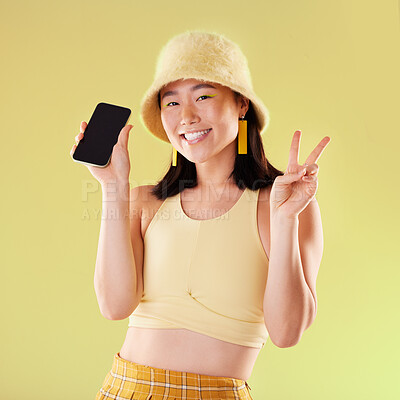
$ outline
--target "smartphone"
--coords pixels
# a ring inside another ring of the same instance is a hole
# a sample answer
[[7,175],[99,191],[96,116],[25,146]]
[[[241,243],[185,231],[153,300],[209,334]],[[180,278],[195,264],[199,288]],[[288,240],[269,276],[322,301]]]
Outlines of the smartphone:
[[100,167],[106,167],[110,162],[113,146],[117,143],[119,134],[121,130],[126,124],[131,114],[131,109],[107,103],[101,102],[96,107],[92,115],[84,132],[84,136],[80,141],[73,154],[74,161],[84,164]]

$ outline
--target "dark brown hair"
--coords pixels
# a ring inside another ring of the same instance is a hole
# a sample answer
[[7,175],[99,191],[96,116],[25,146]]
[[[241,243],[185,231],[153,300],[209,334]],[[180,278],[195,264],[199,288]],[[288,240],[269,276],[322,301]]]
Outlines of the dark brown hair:
[[[285,173],[272,166],[265,155],[262,139],[256,124],[256,115],[251,101],[249,101],[249,107],[245,117],[247,121],[247,154],[238,154],[236,145],[236,154],[234,168],[229,177],[233,177],[236,184],[240,189],[248,188],[255,190],[264,187],[272,186],[276,177]],[[167,198],[175,195],[187,188],[192,188],[197,186],[197,175],[195,163],[188,160],[177,151],[177,165],[172,167],[172,160],[168,170],[162,179],[158,181],[151,191],[159,200],[164,200]],[[237,102],[242,95],[233,90]],[[160,108],[160,96],[158,96],[158,103]]]

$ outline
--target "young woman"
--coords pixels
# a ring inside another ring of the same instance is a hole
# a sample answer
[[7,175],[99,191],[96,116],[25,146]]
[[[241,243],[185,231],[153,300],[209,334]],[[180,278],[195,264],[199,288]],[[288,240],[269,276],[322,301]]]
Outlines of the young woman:
[[[173,146],[173,162],[166,174],[157,184],[129,188],[128,136],[132,125],[124,127],[114,148],[110,164],[105,168],[87,167],[103,187],[103,212],[95,274],[95,289],[102,315],[111,320],[129,319],[129,328],[125,340],[95,399],[251,399],[247,383],[258,355],[268,336],[279,347],[294,346],[316,317],[316,280],[323,249],[322,223],[316,196],[318,166],[317,161],[330,139],[325,136],[303,164],[299,164],[300,131],[295,132],[290,149],[288,168],[282,172],[273,167],[265,157],[261,136],[269,121],[268,111],[253,90],[246,60],[237,45],[219,34],[196,31],[189,31],[170,39],[158,61],[156,78],[142,101],[141,117],[146,130]],[[82,139],[87,124],[83,121],[76,142]]]

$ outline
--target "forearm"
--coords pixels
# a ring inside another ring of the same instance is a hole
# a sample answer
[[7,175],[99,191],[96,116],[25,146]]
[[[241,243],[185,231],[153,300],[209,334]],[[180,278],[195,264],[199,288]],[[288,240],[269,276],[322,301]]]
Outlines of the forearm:
[[269,266],[267,283],[264,298],[264,316],[267,329],[274,343],[282,344],[282,348],[296,344],[304,331],[309,325],[313,318],[315,311],[315,303],[312,293],[305,280],[301,260],[298,237],[298,218],[289,218],[275,213],[271,218],[271,241]]
[[136,269],[130,231],[129,206],[129,182],[121,184],[109,185],[102,185],[103,198],[102,201],[102,216],[99,239],[94,278],[94,287],[101,312],[107,319],[118,319],[122,316],[126,315],[134,306],[137,282],[136,281]]

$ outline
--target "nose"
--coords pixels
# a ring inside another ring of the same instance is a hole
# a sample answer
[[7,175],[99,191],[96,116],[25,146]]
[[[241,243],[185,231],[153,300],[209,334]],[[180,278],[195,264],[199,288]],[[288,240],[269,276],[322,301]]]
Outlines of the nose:
[[194,107],[190,105],[186,105],[181,107],[181,125],[189,125],[193,123],[195,123],[199,121],[199,117]]

